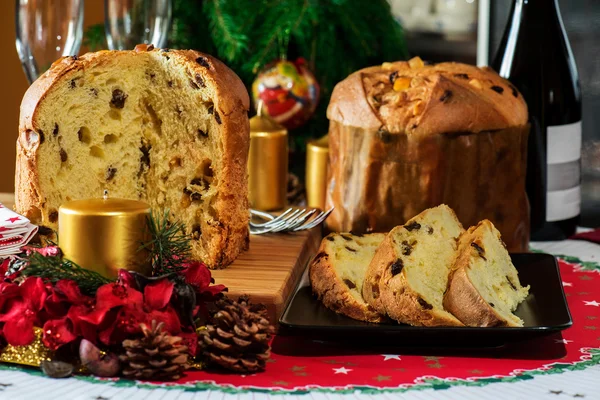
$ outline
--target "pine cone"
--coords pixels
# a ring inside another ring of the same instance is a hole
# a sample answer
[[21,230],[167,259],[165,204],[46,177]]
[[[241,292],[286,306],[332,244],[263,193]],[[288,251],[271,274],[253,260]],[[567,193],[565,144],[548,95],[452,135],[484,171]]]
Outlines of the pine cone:
[[153,320],[150,328],[144,324],[140,325],[143,333],[143,337],[139,339],[129,340],[124,340],[122,344],[126,353],[119,356],[124,366],[122,372],[124,376],[139,379],[179,379],[188,365],[188,348],[180,343],[182,338],[178,336],[172,336],[162,330],[164,324]]
[[269,342],[274,329],[267,319],[265,306],[260,304],[250,305],[249,301],[247,296],[242,296],[236,301],[227,298],[217,301],[216,306],[217,310],[213,312],[206,329],[199,332],[199,345],[203,359],[209,364],[216,364],[227,369],[242,373],[260,371],[265,369],[265,365],[270,356],[270,347]]

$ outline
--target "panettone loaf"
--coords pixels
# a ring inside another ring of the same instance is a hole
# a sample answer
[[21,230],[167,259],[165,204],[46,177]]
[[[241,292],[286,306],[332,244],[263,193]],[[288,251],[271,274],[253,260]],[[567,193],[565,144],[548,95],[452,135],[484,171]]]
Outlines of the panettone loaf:
[[378,247],[386,235],[381,233],[361,235],[354,235],[347,233],[332,233],[324,238],[318,251],[310,266],[309,273],[312,288],[314,292],[324,305],[336,312],[358,320],[370,322],[380,322],[385,318],[363,300],[362,294],[363,282],[368,266]]
[[240,79],[226,66],[214,58],[195,51],[160,50],[141,45],[134,51],[104,51],[60,59],[29,88],[22,102],[19,135],[17,144],[16,209],[35,223],[56,230],[59,206],[66,201],[101,196],[105,188],[111,197],[146,200],[154,209],[169,209],[173,219],[181,220],[192,239],[192,256],[214,268],[225,267],[248,245],[247,155],[249,144],[248,95]]
[[529,287],[522,287],[516,270],[506,249],[498,231],[490,221],[484,220],[476,226],[472,227],[461,236],[457,256],[449,280],[448,289],[444,297],[444,306],[466,325],[483,327],[494,326],[523,326],[523,321],[512,313],[527,296]]
[[416,57],[408,62],[387,63],[357,71],[338,84],[333,91],[327,114],[330,120],[329,139],[330,170],[326,207],[336,207],[326,223],[333,231],[384,232],[404,223],[414,215],[428,208],[444,203],[453,208],[463,224],[474,225],[487,217],[497,226],[511,251],[526,251],[528,246],[529,216],[525,185],[528,126],[527,107],[522,96],[513,86],[490,69],[455,63],[425,65]]
[[447,286],[448,276],[456,253],[458,238],[464,231],[454,212],[444,204],[425,211],[411,219],[403,226],[399,226],[391,230],[377,250],[369,266],[363,285],[363,298],[379,312],[403,323],[420,326],[462,326],[461,322],[443,308],[443,297]]

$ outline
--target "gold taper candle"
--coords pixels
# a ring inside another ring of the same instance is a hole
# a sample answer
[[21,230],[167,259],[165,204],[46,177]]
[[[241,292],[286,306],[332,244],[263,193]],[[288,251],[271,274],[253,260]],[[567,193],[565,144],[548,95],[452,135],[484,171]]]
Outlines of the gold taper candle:
[[249,178],[249,198],[251,207],[256,209],[265,211],[278,210],[284,208],[286,204],[288,161],[288,132],[284,127],[261,114],[261,107],[259,106],[258,115],[250,119],[250,149],[248,162]]
[[308,207],[312,207],[321,209],[325,209],[325,200],[329,159],[328,135],[319,139],[312,141],[307,144],[306,175],[306,187],[307,203]]
[[141,244],[149,239],[149,233],[146,222],[150,212],[150,206],[145,202],[125,199],[109,198],[104,198],[77,200],[64,203],[59,209],[58,234],[60,246],[66,258],[87,269],[95,271],[107,277],[116,278],[119,269],[133,270],[147,275],[151,273],[147,260],[147,252],[139,250]]

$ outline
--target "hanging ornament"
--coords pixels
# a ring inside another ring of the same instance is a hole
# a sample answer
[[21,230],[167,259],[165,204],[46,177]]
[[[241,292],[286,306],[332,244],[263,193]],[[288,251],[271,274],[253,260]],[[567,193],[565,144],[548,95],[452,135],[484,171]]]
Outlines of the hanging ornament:
[[318,104],[320,89],[314,75],[308,68],[303,58],[299,58],[293,62],[281,59],[271,63],[260,71],[252,86],[253,97],[255,106],[261,101],[263,102],[264,112],[275,121],[289,129],[294,129],[304,124],[313,114]]

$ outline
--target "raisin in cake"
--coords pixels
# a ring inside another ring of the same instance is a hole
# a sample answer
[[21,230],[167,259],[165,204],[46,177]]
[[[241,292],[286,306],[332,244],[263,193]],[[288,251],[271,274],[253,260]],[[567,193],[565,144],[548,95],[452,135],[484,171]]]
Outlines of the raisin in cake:
[[461,236],[458,254],[449,280],[448,289],[444,297],[444,306],[466,325],[483,327],[494,326],[523,326],[523,321],[512,313],[516,308],[528,295],[529,287],[523,287],[520,283],[518,274],[500,237],[500,233],[489,220],[483,220],[476,226],[472,227]]
[[354,319],[370,322],[380,322],[385,318],[363,300],[362,294],[363,280],[368,266],[378,247],[384,239],[385,234],[376,234],[354,235],[346,233],[332,233],[323,239],[318,252],[310,266],[309,274],[313,291],[325,306],[336,312]]
[[381,244],[369,266],[363,287],[363,295],[366,301],[378,311],[400,322],[420,326],[462,326],[461,322],[443,308],[443,296],[447,285],[448,275],[457,250],[457,240],[464,230],[453,211],[446,204],[434,208],[426,210],[408,221],[405,225],[393,228]]
[[155,209],[170,209],[172,219],[182,220],[192,240],[192,256],[214,268],[225,267],[248,245],[247,155],[249,145],[248,94],[240,79],[226,66],[214,58],[195,51],[162,50],[140,45],[133,51],[104,51],[60,59],[28,89],[22,103],[17,151],[16,210],[41,226],[55,230],[57,226],[58,208],[65,201],[101,196],[105,188],[111,197],[146,200]]

